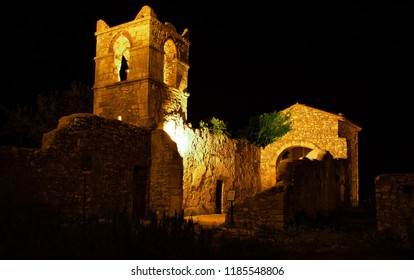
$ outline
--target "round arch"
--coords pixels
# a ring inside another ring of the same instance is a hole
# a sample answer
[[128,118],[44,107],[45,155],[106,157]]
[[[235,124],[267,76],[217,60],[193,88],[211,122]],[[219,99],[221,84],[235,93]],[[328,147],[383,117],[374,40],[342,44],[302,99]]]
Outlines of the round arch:
[[[297,141],[293,140],[285,143],[273,152],[273,158],[275,163],[279,157],[280,158],[287,150],[295,148],[303,148],[302,154],[306,152],[307,150],[307,153],[301,156],[303,157],[307,157],[311,159],[316,159],[320,160],[325,155],[326,151],[321,149],[321,148],[314,144],[315,143],[304,141]],[[297,154],[296,157],[298,157]]]
[[[311,142],[303,141],[297,141],[293,140],[287,142],[280,146],[276,149],[271,152],[271,157],[269,162],[272,162],[275,169],[271,170],[268,169],[266,172],[268,175],[271,182],[277,183],[277,175],[279,171],[279,167],[281,161],[286,160],[286,161],[299,160],[302,158],[305,158],[321,160],[327,152]],[[283,171],[282,168],[280,171]]]

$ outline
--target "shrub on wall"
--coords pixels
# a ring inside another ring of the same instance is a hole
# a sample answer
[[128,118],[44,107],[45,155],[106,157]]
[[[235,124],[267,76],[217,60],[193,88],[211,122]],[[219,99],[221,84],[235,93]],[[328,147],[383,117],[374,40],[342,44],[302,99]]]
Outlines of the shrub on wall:
[[242,132],[242,138],[244,138],[249,142],[262,148],[274,142],[292,129],[291,126],[290,113],[284,113],[275,111],[268,113],[264,113],[250,118],[248,125]]
[[212,132],[216,135],[223,135],[230,136],[230,134],[227,129],[227,125],[224,121],[219,119],[215,117],[213,117],[210,119],[205,121],[201,120],[200,123],[200,127],[202,128],[206,128]]

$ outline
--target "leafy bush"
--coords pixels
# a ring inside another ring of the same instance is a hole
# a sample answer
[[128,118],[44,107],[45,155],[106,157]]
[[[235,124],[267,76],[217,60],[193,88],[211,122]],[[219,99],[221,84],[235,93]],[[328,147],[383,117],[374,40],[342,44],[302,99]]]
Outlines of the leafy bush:
[[216,135],[223,135],[230,136],[230,134],[228,130],[227,131],[227,126],[226,122],[215,117],[213,117],[210,119],[205,121],[201,120],[200,123],[200,127],[202,128],[206,128]]
[[284,135],[292,129],[291,126],[290,113],[284,113],[275,111],[268,113],[264,113],[250,118],[248,126],[242,132],[242,137],[246,139],[249,142],[263,148],[272,143]]

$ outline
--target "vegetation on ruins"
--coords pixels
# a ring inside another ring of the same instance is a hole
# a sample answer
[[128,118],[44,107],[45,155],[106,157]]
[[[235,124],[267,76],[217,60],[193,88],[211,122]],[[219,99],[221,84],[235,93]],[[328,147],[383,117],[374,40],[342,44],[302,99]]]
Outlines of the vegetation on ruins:
[[[249,120],[248,124],[245,128],[240,130],[235,134],[238,138],[246,140],[250,143],[262,148],[276,141],[292,129],[291,124],[290,113],[284,113],[280,111],[272,111],[274,112],[265,113],[251,117]],[[207,120],[200,121],[200,127],[207,129],[216,135],[223,135],[230,136],[234,134],[228,131],[226,122],[215,117],[213,117]]]
[[255,145],[263,148],[270,144],[274,142],[281,137],[291,130],[291,117],[290,113],[284,113],[280,111],[274,111],[269,113],[265,113],[251,117],[249,120],[248,126],[241,132],[241,137],[246,139],[249,142]]
[[224,135],[229,136],[232,134],[228,131],[227,127],[227,123],[226,122],[215,117],[213,117],[207,120],[201,120],[199,123],[199,124],[201,128],[205,128],[211,131],[213,134],[218,135]]

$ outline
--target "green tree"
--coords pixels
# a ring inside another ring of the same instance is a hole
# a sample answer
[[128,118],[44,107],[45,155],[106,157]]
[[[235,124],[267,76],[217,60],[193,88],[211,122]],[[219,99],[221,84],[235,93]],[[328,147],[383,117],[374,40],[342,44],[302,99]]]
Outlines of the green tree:
[[263,148],[270,144],[274,142],[281,137],[291,130],[291,114],[275,111],[268,113],[264,113],[250,118],[248,125],[242,132],[242,138],[244,138],[249,142]]

